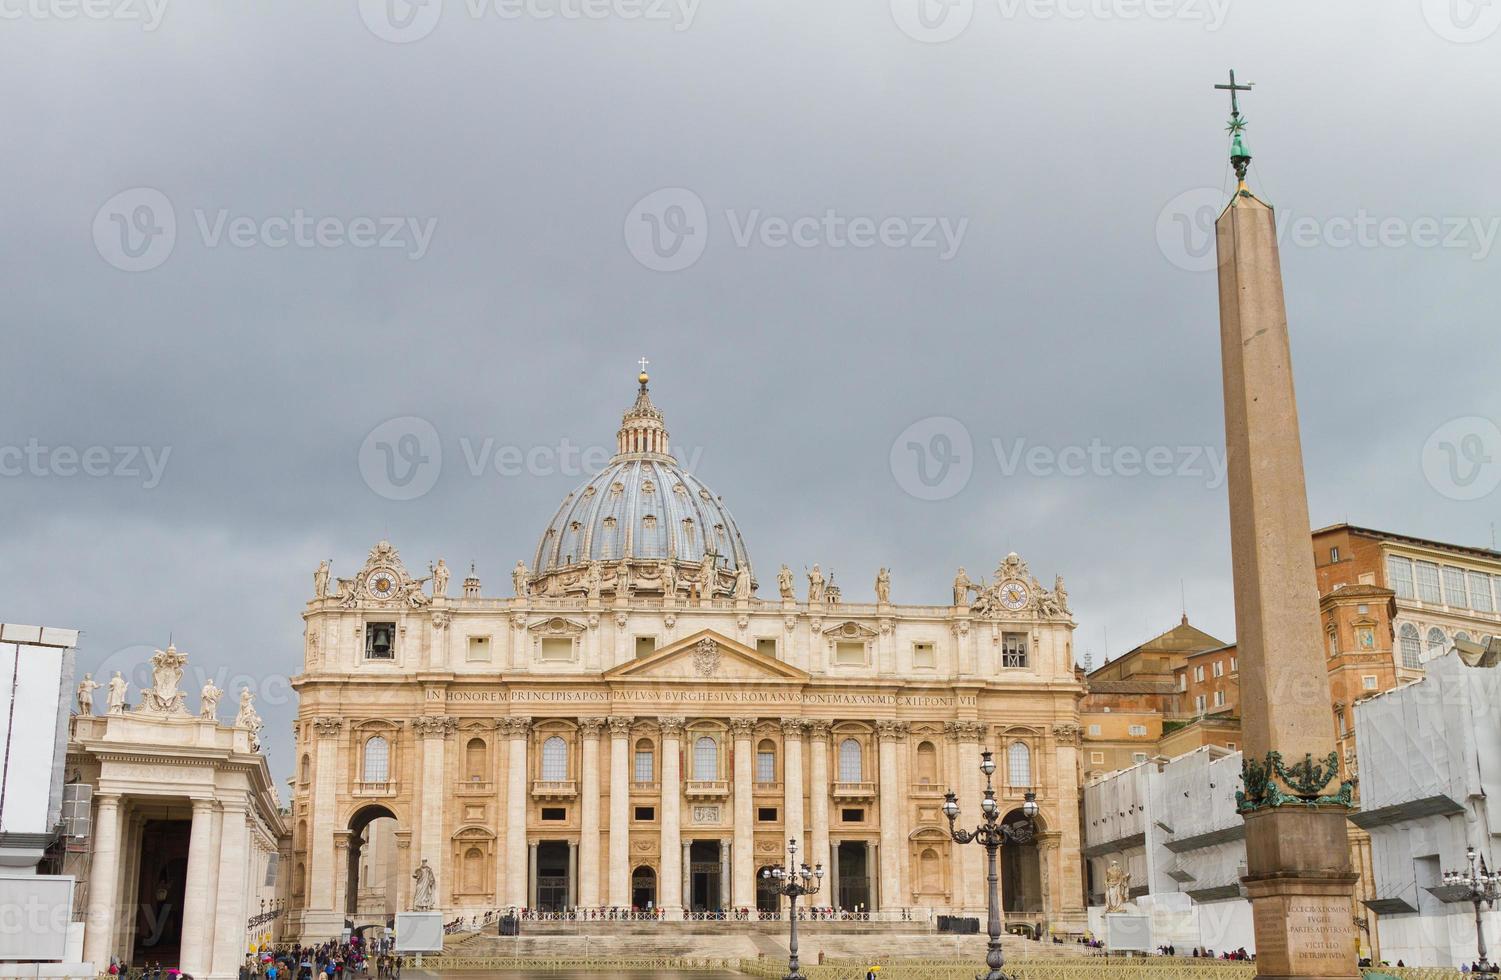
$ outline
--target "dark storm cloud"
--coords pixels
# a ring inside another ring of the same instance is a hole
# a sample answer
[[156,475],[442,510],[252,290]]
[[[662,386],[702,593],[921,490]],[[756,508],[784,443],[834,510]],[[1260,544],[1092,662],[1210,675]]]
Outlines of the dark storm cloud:
[[[4,619],[83,628],[85,667],[138,659],[172,635],[204,676],[260,689],[276,770],[288,771],[289,675],[300,667],[301,611],[319,558],[347,575],[377,538],[391,538],[414,571],[440,556],[505,595],[510,564],[525,556],[591,450],[608,449],[643,353],[675,441],[737,515],[767,592],[778,564],[831,566],[850,600],[868,599],[876,567],[890,565],[898,602],[944,601],[956,565],[980,576],[1015,549],[1044,581],[1065,573],[1079,621],[1078,652],[1115,653],[1176,622],[1182,591],[1195,624],[1233,638],[1224,492],[1212,462],[1222,443],[1215,285],[1204,236],[1225,184],[1222,96],[1209,88],[1231,65],[1260,84],[1246,100],[1255,188],[1279,207],[1314,522],[1346,519],[1466,543],[1488,543],[1501,475],[1496,329],[1494,130],[1484,126],[1501,63],[1495,24],[1446,22],[1444,4],[978,2],[916,12],[915,3],[492,3],[101,4],[33,0],[4,6],[0,75],[7,82],[6,235],[0,240],[7,376],[0,436]],[[407,501],[375,492],[360,447],[383,422],[420,418],[443,453],[429,491]]]

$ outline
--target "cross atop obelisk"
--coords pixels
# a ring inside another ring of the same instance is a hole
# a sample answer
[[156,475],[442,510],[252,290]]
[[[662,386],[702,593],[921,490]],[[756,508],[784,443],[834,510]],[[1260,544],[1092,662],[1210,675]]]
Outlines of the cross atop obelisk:
[[1244,146],[1243,135],[1246,123],[1239,112],[1237,94],[1241,91],[1250,91],[1255,83],[1238,84],[1235,79],[1235,71],[1230,69],[1228,84],[1214,84],[1215,90],[1228,90],[1230,94],[1232,112],[1227,128],[1232,140],[1231,149],[1231,160],[1236,172],[1239,185],[1238,191],[1244,191],[1246,171],[1252,157]]

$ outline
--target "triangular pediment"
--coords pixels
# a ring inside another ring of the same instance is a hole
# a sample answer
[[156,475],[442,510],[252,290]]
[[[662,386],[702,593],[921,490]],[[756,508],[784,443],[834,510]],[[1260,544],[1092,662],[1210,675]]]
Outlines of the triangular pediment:
[[755,650],[709,629],[705,629],[667,645],[647,657],[614,667],[604,673],[604,680],[622,680],[683,681],[701,683],[719,681],[735,683],[761,682],[803,683],[810,679],[807,673]]

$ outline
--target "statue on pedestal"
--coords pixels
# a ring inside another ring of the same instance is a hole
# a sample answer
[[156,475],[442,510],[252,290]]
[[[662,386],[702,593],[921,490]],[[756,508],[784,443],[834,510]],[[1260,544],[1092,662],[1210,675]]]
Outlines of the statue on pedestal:
[[260,751],[260,733],[264,723],[253,706],[253,695],[248,687],[242,687],[239,702],[239,708],[233,727],[246,729],[250,731],[251,746],[253,750]]
[[750,599],[752,595],[752,576],[748,565],[742,565],[737,569],[734,594],[736,599]]
[[325,598],[328,593],[328,585],[331,572],[331,565],[329,560],[322,560],[314,573],[315,591],[315,599]]
[[201,707],[200,712],[201,718],[217,722],[217,706],[224,692],[215,685],[210,679],[202,688],[200,694]]
[[875,590],[878,603],[885,604],[889,604],[890,600],[890,573],[888,568],[882,567],[878,572],[875,583]]
[[412,876],[415,883],[412,900],[412,911],[431,911],[434,906],[436,887],[435,874],[424,857]]
[[962,565],[957,572],[953,584],[953,605],[957,607],[967,606],[969,594],[975,587],[973,583],[969,578]]
[[523,561],[518,560],[512,571],[513,583],[516,596],[524,599],[530,597],[530,587],[527,569]]
[[432,592],[433,597],[445,597],[450,579],[450,571],[441,557],[432,571],[432,579],[433,583]]
[[78,714],[82,716],[93,716],[93,692],[102,686],[93,680],[91,673],[85,673],[84,677],[77,686],[76,695],[78,710]]
[[1112,861],[1107,871],[1105,881],[1105,888],[1106,913],[1126,912],[1130,904],[1130,886],[1131,874],[1120,866],[1118,862]]
[[825,593],[825,581],[819,563],[815,563],[808,575],[808,602],[813,603],[823,602]]
[[788,566],[784,563],[781,567],[778,573],[778,585],[781,598],[785,600],[790,600],[795,598],[794,591],[794,577],[792,572]]
[[113,715],[120,715],[125,712],[129,686],[117,669],[107,686],[107,713]]
[[662,563],[660,578],[664,598],[676,598],[678,583],[676,562],[669,559]]

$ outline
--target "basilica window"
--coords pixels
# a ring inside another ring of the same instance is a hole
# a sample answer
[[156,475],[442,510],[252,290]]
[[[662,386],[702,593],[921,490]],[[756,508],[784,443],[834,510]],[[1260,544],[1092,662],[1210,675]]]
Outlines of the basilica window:
[[1006,668],[1024,668],[1028,667],[1027,658],[1027,637],[1025,633],[1018,633],[1008,632],[1003,634],[1002,641],[1002,660],[1001,667]]
[[1434,627],[1429,630],[1426,643],[1430,656],[1434,656],[1442,654],[1448,646],[1447,638],[1442,630],[1436,627]]
[[539,656],[542,661],[569,661],[573,659],[573,640],[568,637],[545,637],[540,642]]
[[913,667],[918,668],[936,668],[936,656],[934,644],[930,642],[913,643]]
[[567,752],[567,745],[564,739],[558,736],[551,736],[544,742],[541,755],[541,779],[545,781],[562,781],[568,779]]
[[860,743],[851,737],[841,742],[839,751],[838,768],[840,782],[862,782],[863,767],[862,750]]
[[657,642],[655,636],[637,636],[635,639],[635,655],[637,659],[643,659],[652,655],[656,650]]
[[489,662],[491,658],[490,651],[490,638],[486,636],[470,636],[467,641],[466,662]]
[[1339,649],[1337,631],[1332,625],[1326,632],[1328,656],[1332,658],[1339,654]]
[[1467,594],[1465,570],[1452,566],[1443,566],[1443,585],[1446,604],[1452,607],[1466,608],[1471,605]]
[[1378,685],[1378,680],[1376,676],[1366,675],[1362,677],[1363,688],[1366,690],[1376,690]]
[[762,637],[756,639],[755,645],[757,653],[769,659],[776,659],[777,655],[777,641],[775,637]]
[[364,743],[362,772],[364,782],[385,782],[389,780],[389,744],[383,736],[373,736]]
[[366,623],[365,632],[366,647],[365,654],[367,659],[376,660],[389,660],[394,658],[395,623],[388,622]]
[[1489,578],[1484,574],[1477,572],[1467,573],[1471,605],[1475,610],[1483,612],[1492,612],[1495,608],[1493,604]]
[[1418,597],[1422,602],[1437,604],[1442,602],[1439,567],[1435,562],[1417,561],[1415,567]]
[[1020,741],[1012,743],[1008,750],[1008,786],[1015,788],[1026,788],[1033,785],[1032,780],[1030,751],[1027,745]]
[[862,641],[843,641],[835,643],[835,663],[839,665],[864,665],[866,656],[866,644]]
[[702,736],[695,741],[693,759],[693,780],[708,781],[717,780],[719,771],[718,762],[718,744],[712,737]]
[[759,744],[756,759],[756,782],[764,784],[775,782],[776,756],[774,743],[769,740],[764,740]]
[[1399,632],[1399,644],[1403,667],[1416,668],[1421,666],[1421,642],[1418,630],[1413,624],[1407,623],[1402,626]]
[[1410,599],[1416,598],[1416,593],[1414,585],[1412,562],[1408,559],[1392,555],[1387,558],[1388,583],[1399,598]]
[[637,743],[634,756],[634,771],[633,778],[635,782],[648,783],[655,781],[654,756],[654,749],[652,743],[648,740],[643,739]]

